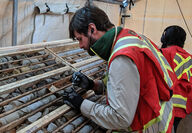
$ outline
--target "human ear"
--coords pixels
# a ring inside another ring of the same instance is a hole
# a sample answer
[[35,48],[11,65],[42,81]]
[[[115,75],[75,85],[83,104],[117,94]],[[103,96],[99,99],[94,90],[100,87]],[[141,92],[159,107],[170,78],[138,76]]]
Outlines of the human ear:
[[94,23],[90,23],[88,27],[88,31],[92,33],[91,34],[95,33],[93,32],[96,31],[96,27]]
[[95,32],[94,31],[93,27],[91,30],[91,33]]

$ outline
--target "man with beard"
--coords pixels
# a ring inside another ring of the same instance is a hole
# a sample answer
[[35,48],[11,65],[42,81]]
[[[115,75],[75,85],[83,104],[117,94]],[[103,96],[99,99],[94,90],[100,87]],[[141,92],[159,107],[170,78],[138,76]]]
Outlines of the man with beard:
[[92,89],[98,94],[103,94],[106,85],[107,103],[106,105],[96,103],[83,98],[73,90],[69,95],[68,100],[85,116],[89,118],[99,125],[107,129],[111,129],[117,131],[132,131],[155,132],[153,133],[162,132],[171,132],[173,121],[173,107],[170,99],[172,95],[172,89],[174,82],[174,77],[172,73],[172,70],[154,43],[146,37],[135,32],[129,29],[124,29],[121,27],[116,27],[112,24],[104,11],[94,6],[85,6],[77,11],[74,15],[69,26],[70,37],[79,41],[80,48],[87,50],[90,55],[97,55],[106,61],[108,61],[107,83],[104,85],[102,81],[94,81],[90,79],[85,75],[80,72],[73,73],[72,78],[72,83],[76,86],[89,90]]

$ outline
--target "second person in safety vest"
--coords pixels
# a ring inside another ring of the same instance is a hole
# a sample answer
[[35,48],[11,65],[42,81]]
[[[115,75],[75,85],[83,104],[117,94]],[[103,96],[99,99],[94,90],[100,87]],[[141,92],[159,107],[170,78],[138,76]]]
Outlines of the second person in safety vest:
[[177,81],[175,86],[173,89],[173,95],[172,99],[175,112],[174,127],[176,132],[177,127],[179,123],[182,118],[185,118],[186,115],[191,113],[192,111],[192,55],[183,49],[186,38],[186,34],[185,30],[181,27],[176,25],[172,25],[172,26],[167,27],[164,31],[161,38],[162,46],[161,50],[163,54],[171,66],[174,71],[177,78]]

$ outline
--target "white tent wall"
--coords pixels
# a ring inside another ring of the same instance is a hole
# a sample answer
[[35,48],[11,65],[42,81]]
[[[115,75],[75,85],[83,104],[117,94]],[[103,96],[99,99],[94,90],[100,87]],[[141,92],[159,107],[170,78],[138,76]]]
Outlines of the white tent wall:
[[[130,14],[131,16],[130,18],[126,18],[125,27],[135,30],[137,32],[141,33],[145,35],[153,41],[160,47],[161,46],[160,39],[163,32],[166,27],[172,25],[178,25],[184,28],[187,34],[187,38],[185,42],[185,46],[184,49],[185,49],[191,53],[192,53],[192,35],[191,37],[192,29],[192,11],[191,9],[192,5],[192,1],[190,0],[137,0],[134,7],[132,7],[131,11],[127,10],[127,14]],[[179,5],[184,16],[184,20],[181,13],[179,9]],[[184,21],[185,18],[187,25],[186,27],[186,25]],[[188,25],[189,29],[189,31],[187,28]]]
[[[57,15],[43,14],[35,14],[35,4],[38,3],[43,3],[41,4],[48,3],[54,3],[63,4],[67,3],[69,5],[79,5],[80,7],[84,6],[86,0],[33,0],[18,0],[18,17],[17,38],[17,45],[28,44],[34,43],[45,42],[64,39],[69,38],[69,34],[68,29],[70,19],[72,16],[72,14]],[[12,18],[13,0],[0,0],[0,47],[4,47],[11,46],[12,44]],[[101,8],[106,11],[109,16],[114,24],[118,24],[118,18],[114,17],[119,15],[119,7],[118,5],[100,2],[93,2]]]
[[[18,0],[18,18],[17,39],[17,45],[23,44],[27,44],[40,42],[47,41],[59,40],[63,39],[68,38],[68,30],[67,32],[69,17],[71,15],[65,14],[67,15],[57,15],[39,14],[35,14],[34,10],[35,8],[35,3],[47,3],[45,2],[54,3],[69,3],[73,4],[73,3],[81,5],[82,1],[81,2],[81,3],[76,2],[67,0]],[[1,0],[0,3],[1,8],[0,9],[1,14],[0,15],[0,24],[2,28],[0,28],[0,45],[1,47],[10,46],[12,45],[12,15],[13,1],[11,0]]]
[[[33,29],[33,11],[34,9],[32,5],[32,1],[19,1],[18,8],[18,27],[17,36],[18,44],[30,43],[30,38],[32,34]],[[3,47],[7,46],[11,46],[12,38],[12,17],[13,1],[9,0],[1,0],[0,3],[0,27],[1,25],[0,32],[0,46]]]
[[[69,38],[69,34],[68,29],[70,20],[72,16],[72,14],[67,14],[63,15],[37,15],[35,21],[35,30],[32,43],[36,43],[40,41],[48,41],[59,40],[67,38]],[[110,11],[113,10],[118,10],[119,6],[117,5],[105,3],[97,2],[94,3],[106,11],[106,13],[110,15],[110,17],[111,19],[113,14],[110,14]],[[79,2],[79,3],[73,0],[72,2],[70,1],[66,3],[71,4],[79,5],[80,7],[84,6],[84,5],[86,1],[80,0],[82,2]],[[116,22],[117,19],[113,17],[114,18],[110,20],[115,24],[119,21]],[[117,13],[114,14],[118,14],[118,11]],[[43,31],[43,35],[42,33]]]
[[[192,40],[191,33],[188,31],[192,32],[192,14],[191,10],[192,2],[191,0],[136,0],[135,5],[129,11],[127,8],[127,14],[131,14],[131,17],[125,19],[125,27],[132,29],[147,36],[159,46],[161,45],[160,40],[163,31],[167,26],[174,25],[178,25],[184,28],[187,33],[186,43],[184,48],[192,54]],[[37,3],[66,3],[69,5],[79,5],[81,8],[87,0],[23,0],[18,0],[18,24],[17,41],[17,45],[44,42],[65,39],[69,37],[68,28],[69,22],[72,15],[67,14],[63,15],[37,14],[35,15],[34,9],[35,5],[33,4]],[[11,46],[12,41],[12,14],[13,0],[1,0],[0,3],[0,47]],[[104,10],[108,14],[110,19],[115,25],[119,25],[119,5],[115,4],[111,4],[100,2],[93,1],[96,5]],[[179,9],[178,3],[180,7],[186,21],[186,24]],[[189,29],[189,31],[186,25],[187,22]]]

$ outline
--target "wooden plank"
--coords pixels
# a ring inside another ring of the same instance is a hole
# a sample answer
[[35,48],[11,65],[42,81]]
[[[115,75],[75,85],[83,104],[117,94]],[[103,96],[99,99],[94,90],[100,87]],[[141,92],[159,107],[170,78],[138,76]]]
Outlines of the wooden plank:
[[84,122],[73,131],[73,133],[75,133],[79,131],[80,129],[91,121],[89,118],[88,120],[87,120]]
[[79,70],[72,65],[72,64],[65,60],[61,57],[54,53],[53,51],[46,47],[45,49],[50,53],[48,54],[50,54],[54,57],[56,58],[56,62],[58,60],[63,63],[63,64],[68,66],[72,68],[74,71],[78,71]]
[[[74,56],[78,54],[85,54],[87,52],[85,51],[81,51],[81,52],[69,54],[67,54],[63,56],[60,57],[65,58],[69,56]],[[58,54],[60,53],[55,53]]]
[[71,65],[73,65],[73,66],[78,68],[79,67],[89,63],[94,62],[101,59],[100,57],[96,56],[95,56],[91,58],[77,63]]
[[[54,129],[53,133],[57,133],[63,128],[71,122],[80,116],[82,114],[78,115],[77,115],[72,118],[68,121],[59,127],[55,130]],[[103,95],[102,97],[97,100],[97,102],[99,102],[105,98]],[[95,127],[95,132],[99,127],[98,125],[96,129]]]
[[21,53],[21,51],[25,51],[26,53],[27,49],[29,51],[36,49],[47,47],[51,48],[52,47],[62,46],[66,45],[77,44],[77,42],[72,41],[74,40],[68,39],[64,39],[66,40],[62,40],[56,41],[46,42],[30,44],[22,45],[7,47],[0,48],[0,56],[5,56],[3,55],[12,54],[10,55],[14,54]]
[[10,102],[18,99],[32,93],[42,89],[44,88],[48,88],[53,85],[62,83],[71,78],[71,76],[67,76],[67,77],[61,79],[53,82],[51,83],[49,83],[45,85],[38,88],[34,89],[30,91],[28,91],[22,94],[8,99],[1,102],[0,101],[0,106],[3,106],[9,103]]
[[[17,133],[30,133],[35,131],[46,125],[55,119],[62,115],[67,111],[70,109],[71,109],[71,107],[65,104],[64,105],[55,110],[41,118],[28,126],[18,131]],[[85,98],[89,97],[94,94],[94,92],[90,90],[91,91],[89,91],[82,96]]]
[[77,118],[81,116],[81,114],[77,114],[77,115],[73,117],[62,125],[52,132],[53,133],[58,133],[59,131],[60,130],[66,126]]
[[[17,66],[15,67],[9,68],[1,70],[0,69],[0,73],[3,72],[7,71],[5,72],[11,72],[15,69],[19,69],[25,66]],[[44,60],[40,62],[32,63],[27,67],[32,66],[38,64],[45,63],[49,61],[55,60],[55,58],[51,58]]]
[[[106,66],[106,62],[102,62],[100,63],[95,65],[89,68],[87,68],[81,71],[84,72],[88,71],[94,68],[96,68],[105,64]],[[104,68],[103,68],[104,70],[106,69]]]
[[[46,49],[49,53],[50,54],[54,57],[57,59],[55,60],[58,60],[62,62],[63,64],[67,65],[73,69],[73,71],[77,71],[75,72],[80,71],[70,63],[69,62],[65,60],[61,57],[54,53],[51,49],[47,48]],[[93,79],[91,77],[87,76],[88,77],[91,79]]]
[[67,44],[55,47],[47,47],[49,48],[54,52],[56,53],[65,52],[69,50],[78,49],[79,49],[79,45],[78,44],[80,43],[76,42],[70,42],[72,43],[67,43]]
[[32,83],[41,79],[46,79],[44,78],[49,77],[63,72],[70,69],[70,67],[66,66],[67,67],[60,68],[46,73],[35,76],[28,78],[15,82],[1,86],[0,87],[0,94],[10,93],[10,92],[14,91],[15,88],[23,86],[27,84]]
[[58,98],[50,102],[49,103],[42,106],[33,111],[18,119],[14,121],[13,121],[10,123],[1,127],[0,128],[0,132],[3,132],[8,131],[14,128],[22,123],[29,117],[40,111],[41,111],[46,108],[57,102],[62,99],[64,98],[61,97],[59,98]]
[[41,96],[30,101],[26,103],[16,107],[13,109],[0,114],[0,117],[3,117],[16,111],[27,106],[36,102],[42,99],[54,94],[54,93],[58,91],[63,90],[63,89],[68,87],[72,85],[70,84],[65,85],[64,87],[60,88],[57,89],[59,90],[56,90],[53,92],[48,93]]
[[[1,47],[0,49],[0,57],[3,56],[11,56],[15,55],[24,54],[32,53],[42,51],[44,50],[44,48],[32,49],[25,50],[21,50],[16,52],[12,52],[10,53],[8,52],[10,51],[6,52],[6,49],[1,50]],[[13,47],[15,47],[14,45]]]
[[[75,60],[82,59],[88,57],[90,55],[84,54],[80,56],[74,56],[76,57],[70,56],[73,58],[66,61],[70,62],[73,62]],[[78,53],[75,54],[78,55]]]
[[64,105],[53,111],[47,115],[36,121],[30,125],[18,131],[17,133],[30,133],[36,130],[41,128],[44,124],[48,124],[53,119],[56,117],[60,116],[64,113],[70,109],[71,109],[71,107],[65,104]]
[[7,64],[15,64],[24,60],[37,59],[42,58],[46,58],[50,55],[46,54],[45,55],[41,55],[29,57],[23,59],[13,60],[15,61],[4,62],[0,63],[0,65]]
[[99,128],[98,124],[90,133],[95,133],[98,128],[99,130]]
[[24,75],[30,73],[34,73],[40,70],[45,70],[43,69],[54,67],[52,66],[57,66],[57,64],[53,64],[53,65],[43,67],[32,70],[25,72],[21,72],[23,73],[16,74],[2,78],[0,78],[0,82],[1,81],[11,78],[16,78],[17,76]]
[[[0,87],[0,94],[10,93],[10,92],[14,91],[15,88],[23,86],[37,81],[41,79],[44,79],[51,76],[56,75],[63,72],[72,69],[68,66],[66,66],[61,68],[48,72],[47,72],[43,74],[38,75],[28,78],[15,82],[1,86]],[[95,57],[88,59],[80,62],[78,63],[73,64],[74,67],[79,67],[85,64],[96,61],[97,60],[99,60],[99,57]]]

